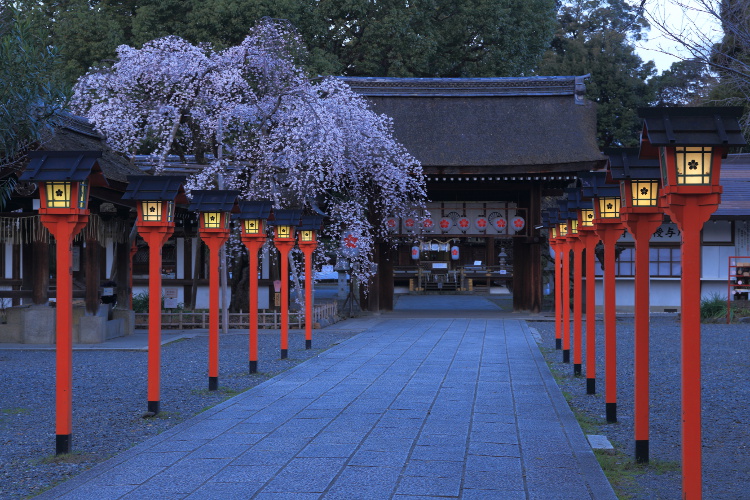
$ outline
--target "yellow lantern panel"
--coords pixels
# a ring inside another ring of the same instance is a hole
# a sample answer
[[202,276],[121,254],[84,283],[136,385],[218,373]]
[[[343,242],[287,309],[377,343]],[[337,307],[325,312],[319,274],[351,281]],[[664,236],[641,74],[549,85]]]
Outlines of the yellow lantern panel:
[[578,220],[576,219],[571,219],[570,221],[569,228],[569,232],[574,235],[578,233]]
[[300,241],[306,242],[310,242],[314,241],[314,234],[312,230],[304,230],[300,231]]
[[244,230],[245,234],[259,234],[260,230],[260,221],[257,219],[248,219],[244,221]]
[[567,223],[560,223],[558,224],[559,232],[560,236],[562,237],[567,236],[567,231],[568,231],[567,227]]
[[279,238],[291,238],[291,226],[287,225],[279,225],[277,226],[276,227],[276,237]]
[[71,208],[71,183],[62,181],[51,181],[45,183],[46,195],[46,208]]
[[162,220],[162,201],[141,201],[142,215],[142,220],[144,221],[157,222]]
[[553,226],[549,229],[551,229],[551,232],[552,238],[557,238],[557,227]]
[[658,194],[659,182],[656,180],[631,180],[631,195],[632,205],[635,207],[655,207],[658,203]]
[[708,147],[677,147],[675,150],[675,156],[677,184],[682,185],[704,185],[711,184],[711,174],[712,148]]
[[204,228],[222,228],[222,212],[203,212],[204,222]]
[[580,222],[581,226],[586,227],[594,227],[594,212],[593,208],[591,209],[581,209],[581,217]]
[[599,214],[601,218],[619,218],[620,214],[621,200],[619,197],[604,197],[598,199],[599,205]]

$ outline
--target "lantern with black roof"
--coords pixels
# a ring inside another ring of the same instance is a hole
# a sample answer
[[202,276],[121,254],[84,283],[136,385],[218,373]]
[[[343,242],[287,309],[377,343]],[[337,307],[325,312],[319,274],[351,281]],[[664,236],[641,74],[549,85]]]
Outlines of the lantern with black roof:
[[583,286],[582,277],[582,268],[584,244],[580,237],[582,234],[579,230],[579,218],[582,205],[579,188],[568,188],[566,190],[570,229],[568,236],[569,243],[573,253],[573,367],[574,375],[580,375],[582,370],[582,290]]
[[258,363],[258,273],[259,269],[258,260],[258,253],[267,240],[266,223],[271,214],[272,202],[268,200],[239,201],[239,213],[235,216],[240,220],[241,238],[248,251],[249,271],[248,275],[249,287],[249,347],[248,351],[249,365],[249,373],[257,373]]
[[644,463],[649,462],[649,331],[650,309],[650,267],[649,244],[652,235],[663,222],[664,212],[659,206],[659,187],[661,174],[658,159],[639,158],[639,148],[618,148],[604,150],[609,159],[608,178],[620,183],[622,203],[621,217],[625,226],[634,238],[635,262],[634,286],[635,290],[634,318],[635,326],[634,390],[635,396],[635,457],[637,462]]
[[53,236],[56,242],[56,411],[56,455],[72,452],[72,273],[72,240],[87,223],[89,217],[88,202],[90,185],[106,186],[106,181],[97,160],[103,155],[101,151],[37,151],[28,153],[30,161],[18,181],[39,183],[40,201],[39,214],[40,220]]
[[563,283],[562,272],[562,244],[559,232],[558,208],[552,207],[547,210],[548,217],[547,221],[549,225],[550,236],[549,241],[555,255],[555,282],[554,286],[555,302],[555,346],[556,350],[562,350],[562,344],[563,313],[562,304]]
[[128,185],[122,199],[135,201],[138,215],[136,226],[139,233],[149,248],[149,301],[148,356],[147,410],[149,415],[157,415],[160,410],[160,357],[161,341],[162,247],[173,233],[175,224],[174,219],[175,203],[187,204],[184,188],[185,176],[164,176],[138,175],[127,177]]
[[596,171],[579,174],[579,181],[581,185],[583,198],[592,200],[594,211],[594,223],[595,231],[602,243],[604,256],[603,261],[603,271],[605,339],[605,410],[607,422],[613,423],[617,421],[617,393],[616,380],[617,376],[616,361],[616,290],[615,285],[616,245],[625,228],[620,217],[621,198],[619,185],[607,184],[607,171]]
[[595,280],[596,276],[595,261],[595,250],[600,239],[596,232],[596,225],[594,224],[595,214],[592,198],[584,195],[580,179],[588,176],[590,172],[579,172],[577,186],[579,228],[579,240],[582,242],[585,256],[584,271],[586,278],[585,289],[586,335],[586,393],[591,395],[596,393],[596,321],[595,317],[596,295]]
[[298,233],[298,246],[305,256],[305,337],[306,349],[310,349],[312,342],[312,324],[313,320],[312,313],[313,298],[312,293],[312,280],[313,276],[312,255],[317,246],[317,232],[322,228],[323,216],[317,215],[303,215],[297,229]]
[[681,236],[682,277],[681,282],[681,327],[682,331],[681,354],[682,416],[682,461],[683,495],[690,499],[702,497],[701,358],[700,336],[701,268],[701,231],[704,224],[718,207],[722,191],[719,181],[722,158],[726,156],[730,147],[747,145],[738,119],[744,114],[741,107],[656,107],[637,110],[643,122],[639,157],[643,159],[658,159],[660,164],[665,211],[677,225]]
[[288,313],[289,309],[288,284],[288,263],[289,253],[295,245],[295,228],[299,225],[301,214],[301,210],[295,209],[280,209],[274,211],[274,216],[273,220],[269,220],[269,224],[274,228],[274,244],[279,251],[280,255],[280,304],[281,308],[280,333],[280,355],[281,359],[287,358],[288,352],[288,336],[289,322]]
[[565,290],[562,294],[562,345],[563,363],[570,363],[570,294],[568,293],[570,280],[570,263],[569,252],[572,250],[570,242],[567,237],[570,233],[570,225],[571,215],[568,209],[568,202],[566,198],[565,200],[558,200],[558,231],[559,247],[561,251],[562,265],[562,278]]
[[219,345],[218,338],[220,308],[219,303],[219,290],[220,250],[229,237],[230,232],[229,227],[230,213],[238,210],[237,203],[239,192],[230,190],[193,190],[191,194],[190,211],[198,212],[199,218],[199,234],[204,243],[208,246],[210,255],[209,282],[209,353],[208,368],[209,390],[217,390],[219,373],[218,358]]

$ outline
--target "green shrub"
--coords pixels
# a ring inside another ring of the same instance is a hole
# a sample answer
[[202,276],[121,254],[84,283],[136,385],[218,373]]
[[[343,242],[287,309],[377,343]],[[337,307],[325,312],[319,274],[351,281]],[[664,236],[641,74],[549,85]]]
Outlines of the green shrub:
[[727,299],[718,293],[713,293],[706,297],[702,297],[700,307],[701,317],[701,321],[722,319],[726,317],[727,311]]

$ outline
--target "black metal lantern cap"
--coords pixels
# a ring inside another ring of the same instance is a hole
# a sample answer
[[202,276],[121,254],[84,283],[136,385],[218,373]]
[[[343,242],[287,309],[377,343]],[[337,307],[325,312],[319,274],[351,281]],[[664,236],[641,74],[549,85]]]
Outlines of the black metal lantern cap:
[[246,200],[241,200],[239,203],[239,212],[234,217],[242,220],[255,219],[260,219],[265,220],[270,218],[272,206],[272,201],[268,200],[254,200],[250,201]]
[[237,206],[237,199],[239,195],[239,191],[229,190],[195,190],[191,192],[191,199],[188,211],[207,212],[233,212]]
[[639,153],[639,148],[613,148],[604,150],[604,152],[609,158],[608,180],[617,182],[629,179],[642,180],[661,179],[661,172],[659,162],[657,158],[640,158]]
[[619,185],[607,184],[607,171],[595,171],[578,174],[578,178],[581,186],[582,199],[592,199],[596,197],[620,197],[620,191]]
[[180,176],[166,175],[162,176],[142,175],[126,176],[129,183],[122,197],[123,200],[154,201],[174,201],[181,204],[187,204],[188,201],[184,190],[185,176]]
[[52,182],[56,181],[77,182],[83,182],[89,179],[91,185],[104,186],[109,185],[101,172],[98,160],[102,155],[102,151],[34,151],[28,153],[30,162],[18,180],[26,182]]
[[570,210],[568,204],[568,199],[564,200],[558,200],[558,204],[559,208],[558,216],[561,222],[564,222],[571,219],[577,219],[577,214],[575,210]]
[[555,225],[559,223],[560,222],[559,217],[559,209],[555,207],[552,207],[547,210],[548,216],[548,220],[550,225]]
[[323,216],[319,215],[302,215],[299,226],[296,227],[300,231],[318,231],[322,228],[323,220]]
[[302,210],[298,209],[280,209],[278,210],[274,210],[274,214],[273,219],[269,219],[268,224],[270,226],[299,226]]
[[638,114],[643,120],[643,130],[641,138],[640,156],[644,158],[658,158],[658,147],[720,147],[745,146],[746,142],[738,120],[743,114],[743,107],[652,107],[638,109]]

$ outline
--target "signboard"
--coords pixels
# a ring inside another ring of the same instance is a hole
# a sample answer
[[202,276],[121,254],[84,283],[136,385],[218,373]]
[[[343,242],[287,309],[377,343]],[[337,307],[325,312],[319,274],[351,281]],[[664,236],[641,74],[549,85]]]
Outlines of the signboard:
[[179,292],[178,288],[170,287],[163,288],[164,304],[164,309],[173,309],[178,307],[178,302]]

